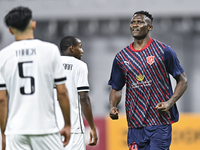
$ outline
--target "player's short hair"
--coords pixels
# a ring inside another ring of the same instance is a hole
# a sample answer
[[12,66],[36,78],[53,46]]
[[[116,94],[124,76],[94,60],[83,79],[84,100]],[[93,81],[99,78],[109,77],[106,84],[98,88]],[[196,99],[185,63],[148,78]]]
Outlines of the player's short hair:
[[77,42],[76,37],[72,36],[66,36],[63,38],[62,39],[60,43],[60,52],[62,53],[68,49],[69,47],[73,45],[74,46],[78,45],[77,44]]
[[18,29],[16,30],[24,31],[26,28],[28,24],[32,18],[32,12],[29,8],[21,6],[13,8],[11,11],[8,12],[8,13],[4,18],[5,23],[7,27],[12,27]]
[[147,16],[151,21],[152,23],[153,21],[153,19],[152,14],[151,14],[147,11],[138,11],[136,12],[135,12],[133,16],[136,14],[142,14]]

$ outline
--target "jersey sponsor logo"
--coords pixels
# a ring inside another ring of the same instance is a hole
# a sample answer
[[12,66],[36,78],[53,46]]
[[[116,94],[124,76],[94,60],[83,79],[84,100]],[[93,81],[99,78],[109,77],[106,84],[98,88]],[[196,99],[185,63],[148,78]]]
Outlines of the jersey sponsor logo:
[[147,58],[147,62],[150,66],[151,65],[155,62],[155,56],[148,56]]
[[136,79],[139,81],[142,81],[144,79],[144,75],[140,74],[137,76],[136,75]]
[[145,81],[141,83],[137,82],[136,83],[132,83],[132,87],[134,88],[138,88],[142,87],[151,86],[151,82],[153,81],[149,80],[151,81]]

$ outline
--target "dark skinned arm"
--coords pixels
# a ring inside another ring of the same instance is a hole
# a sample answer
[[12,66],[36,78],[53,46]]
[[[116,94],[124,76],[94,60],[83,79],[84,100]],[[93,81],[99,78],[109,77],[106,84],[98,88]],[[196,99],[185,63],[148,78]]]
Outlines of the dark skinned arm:
[[167,112],[175,103],[183,94],[186,91],[187,87],[187,78],[184,72],[178,76],[175,77],[175,79],[177,83],[176,87],[175,88],[174,93],[171,98],[167,101],[166,102],[162,102],[158,103],[156,107],[159,113],[163,113],[162,114]]
[[122,90],[118,90],[118,91],[114,89],[111,89],[109,97],[110,105],[110,118],[114,120],[118,119],[118,115],[119,111],[117,107],[118,104],[120,103],[122,94]]
[[98,141],[96,129],[93,118],[92,110],[89,96],[87,91],[84,91],[82,92],[77,93],[79,94],[81,107],[83,113],[91,129],[90,134],[90,138],[89,145],[91,145],[92,146],[97,144],[97,139]]
[[63,145],[66,146],[69,142],[70,137],[71,133],[71,129],[70,114],[70,105],[69,101],[68,92],[65,86],[65,84],[60,84],[62,85],[56,85],[57,93],[58,100],[61,108],[64,120],[65,125],[64,126],[62,130],[60,132],[61,135],[65,137],[64,138]]
[[6,143],[5,142],[5,134],[4,134],[6,126],[7,118],[8,108],[7,110],[8,105],[7,96],[7,91],[5,90],[0,90],[0,124],[2,139],[2,150],[5,150]]

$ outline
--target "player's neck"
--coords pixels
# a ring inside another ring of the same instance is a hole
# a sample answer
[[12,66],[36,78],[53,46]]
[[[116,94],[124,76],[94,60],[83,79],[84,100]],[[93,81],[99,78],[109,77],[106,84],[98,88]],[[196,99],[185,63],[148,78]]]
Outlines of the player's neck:
[[151,37],[147,36],[143,39],[137,40],[139,39],[134,38],[133,48],[136,50],[140,50],[143,49],[144,45],[145,47],[148,42],[150,38]]
[[25,31],[27,32],[23,32],[15,34],[15,40],[18,41],[23,40],[34,39],[34,36],[33,31]]

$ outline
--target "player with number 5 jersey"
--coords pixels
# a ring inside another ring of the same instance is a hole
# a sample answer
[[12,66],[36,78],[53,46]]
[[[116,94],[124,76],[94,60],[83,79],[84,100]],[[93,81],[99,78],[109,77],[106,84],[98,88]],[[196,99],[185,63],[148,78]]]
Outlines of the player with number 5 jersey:
[[[6,25],[8,26],[11,33],[14,34],[16,41],[11,44],[0,51],[0,119],[0,125],[3,135],[5,129],[6,141],[6,149],[15,149],[19,150],[23,149],[30,150],[35,149],[39,150],[50,149],[63,149],[66,144],[68,143],[70,136],[70,108],[68,94],[65,84],[66,76],[62,64],[58,47],[54,44],[35,39],[34,40],[33,31],[36,22],[31,19],[31,11],[25,7],[17,7],[10,11],[5,18]],[[61,134],[65,135],[65,140],[63,144],[62,143],[57,124],[55,114],[53,89],[55,84],[58,92],[59,101],[65,121],[64,127],[61,131]],[[9,96],[9,99],[7,103],[7,96]],[[9,110],[7,115],[7,109]],[[23,23],[25,24],[23,28]]]
[[[63,70],[62,66],[58,60],[60,59],[58,50],[56,46],[52,44],[35,39],[31,40],[23,40],[14,42],[10,45],[2,50],[0,54],[1,63],[1,90],[6,88],[10,96],[8,125],[6,130],[6,134],[40,134],[49,133],[57,131],[57,127],[55,123],[55,118],[53,114],[47,113],[50,109],[53,113],[53,88],[54,80],[56,84],[63,83],[65,80],[65,75],[63,75]],[[48,55],[48,59],[43,59],[43,55]],[[55,67],[56,72],[53,71]],[[45,121],[45,124],[41,123]],[[29,122],[26,124],[25,122]]]

